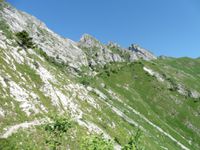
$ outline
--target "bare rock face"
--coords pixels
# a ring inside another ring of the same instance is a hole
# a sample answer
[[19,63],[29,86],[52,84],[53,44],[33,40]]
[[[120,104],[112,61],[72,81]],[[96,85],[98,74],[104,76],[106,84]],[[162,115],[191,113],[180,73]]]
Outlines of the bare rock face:
[[86,34],[82,36],[78,44],[81,49],[85,50],[85,52],[88,57],[87,56],[90,65],[93,66],[98,64],[103,65],[110,62],[125,62],[123,61],[132,62],[141,59],[147,60],[147,61],[155,59],[157,59],[157,57],[147,50],[140,47],[136,45],[133,45],[128,49],[120,47],[118,44],[111,42],[110,41],[108,45],[105,45],[103,44],[95,38],[90,35]]
[[140,59],[149,60],[157,59],[157,57],[147,50],[143,48],[140,47],[140,46],[133,44],[129,47],[129,51],[130,49],[135,55],[136,56]]
[[19,11],[8,4],[6,3],[1,3],[0,6],[2,10],[0,12],[0,18],[2,18],[8,25],[9,26],[13,33],[19,32],[23,30],[26,30],[30,35],[33,39],[33,40],[41,49],[47,53],[47,55],[54,57],[59,56],[60,59],[64,62],[69,64],[69,66],[73,67],[78,68],[83,65],[88,65],[87,59],[85,53],[79,48],[75,42],[69,39],[63,38],[58,35],[49,29],[47,27],[45,24],[34,17],[24,12]]
[[90,35],[86,34],[84,34],[81,38],[78,44],[81,49],[83,49],[86,54],[88,59],[89,65],[94,66],[98,64],[99,65],[105,65],[106,63],[113,62],[119,62],[124,61],[122,57],[119,54],[115,53],[105,45],[104,45],[99,41]]
[[196,99],[200,98],[200,93],[194,90],[193,90],[189,92],[189,96]]
[[79,44],[80,45],[84,47],[90,48],[93,47],[103,48],[104,46],[99,42],[101,41],[99,41],[95,38],[88,34],[84,34],[81,38]]
[[128,49],[120,47],[119,45],[115,43],[109,42],[109,44],[107,45],[102,44],[102,43],[90,35],[86,34],[82,36],[78,44],[81,49],[85,50],[85,52],[88,57],[89,64],[93,66],[98,64],[103,65],[110,62],[125,62],[123,61],[132,62],[141,59],[147,60],[147,61],[155,59],[157,59],[157,57],[147,50],[140,47],[136,45],[133,45]]

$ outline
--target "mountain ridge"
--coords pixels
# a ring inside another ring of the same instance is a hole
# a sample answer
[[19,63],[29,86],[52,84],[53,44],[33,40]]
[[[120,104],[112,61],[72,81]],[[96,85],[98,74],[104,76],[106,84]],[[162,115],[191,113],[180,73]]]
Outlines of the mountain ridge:
[[[57,55],[61,55],[61,58],[64,62],[68,63],[74,67],[76,68],[80,66],[81,64],[86,65],[87,65],[86,57],[82,51],[78,48],[77,49],[77,44],[73,41],[66,38],[62,38],[47,28],[45,24],[38,20],[34,17],[30,16],[24,12],[20,12],[9,5],[8,4],[6,5],[5,3],[6,8],[4,8],[4,13],[1,14],[3,19],[4,19],[9,26],[13,32],[19,32],[25,29],[30,35],[33,39],[33,41],[49,55],[54,57],[54,53],[57,53]],[[91,36],[89,35],[86,36],[91,38],[85,38],[91,42],[93,41],[91,39],[95,40],[100,45],[103,47],[103,44]],[[137,54],[131,54],[130,52],[131,61],[135,60],[139,59],[137,58]],[[155,59],[155,56],[151,57],[143,55],[143,57],[147,57],[147,59]],[[50,44],[56,41],[59,41],[56,43],[61,43],[63,44],[56,45]],[[110,61],[114,61],[109,54],[107,56]],[[121,59],[117,59],[120,57],[119,56],[115,56],[117,61],[121,61]],[[67,51],[69,48],[72,50],[68,51]],[[55,51],[55,49],[57,49],[60,51]],[[145,51],[145,48],[141,50]],[[66,51],[67,54],[66,55],[64,51]],[[103,57],[102,54],[100,57],[104,58]],[[82,41],[80,40],[79,44]],[[82,38],[84,38],[83,34]],[[121,50],[122,48],[118,49]],[[62,56],[65,56],[65,58],[63,57]],[[73,64],[70,63],[73,62]],[[104,61],[106,60],[101,60]]]

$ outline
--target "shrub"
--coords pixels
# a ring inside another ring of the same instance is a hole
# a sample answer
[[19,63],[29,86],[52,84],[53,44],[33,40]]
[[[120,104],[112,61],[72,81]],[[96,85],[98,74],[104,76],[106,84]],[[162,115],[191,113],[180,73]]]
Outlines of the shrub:
[[16,33],[16,35],[19,41],[18,42],[19,45],[25,48],[33,48],[34,47],[34,43],[32,42],[32,38],[28,36],[30,35],[24,30],[23,31]]
[[136,133],[136,134],[131,136],[128,143],[121,149],[123,150],[143,150],[143,147],[141,145],[141,138],[142,132],[139,128]]
[[108,77],[110,76],[110,73],[107,69],[105,72]]
[[81,150],[112,150],[114,149],[113,144],[114,143],[110,140],[106,140],[103,136],[102,134],[100,135],[91,135],[84,138],[82,143],[81,146]]
[[89,86],[90,84],[90,79],[88,77],[84,76],[79,79],[81,84],[86,85],[84,86]]
[[34,61],[33,65],[36,67],[37,70],[39,67],[39,63],[35,61]]
[[37,50],[39,54],[47,60],[49,60],[49,57],[45,51],[44,51],[40,48],[37,49]]
[[54,117],[52,117],[53,122],[46,125],[45,125],[44,129],[46,132],[47,133],[46,144],[50,147],[54,149],[56,149],[62,145],[62,138],[65,134],[66,135],[70,128],[72,128],[72,124],[70,120],[67,118],[62,117],[58,116]]
[[119,139],[117,138],[119,137],[115,137],[114,140],[116,143],[121,144]]

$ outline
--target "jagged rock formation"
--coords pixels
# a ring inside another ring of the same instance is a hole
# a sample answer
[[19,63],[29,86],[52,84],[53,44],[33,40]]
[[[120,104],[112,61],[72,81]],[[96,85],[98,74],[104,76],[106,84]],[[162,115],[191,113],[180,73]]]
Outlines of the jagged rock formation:
[[88,56],[88,60],[90,65],[93,66],[98,64],[103,65],[109,62],[122,62],[126,61],[131,62],[141,59],[148,60],[152,60],[158,58],[148,51],[135,45],[132,45],[132,47],[128,49],[122,48],[117,44],[115,44],[111,42],[107,45],[104,45],[99,41],[90,35],[86,34],[82,36],[79,42],[79,47],[84,50],[87,56]]
[[118,54],[112,52],[108,47],[104,45],[99,41],[93,37],[87,34],[86,34],[82,36],[78,44],[81,49],[85,52],[88,57],[88,61],[91,66],[100,65],[105,65],[106,63],[113,62],[120,62],[125,60]]
[[134,51],[132,52],[136,54],[134,55],[136,55],[138,59],[150,60],[157,59],[157,57],[147,50],[143,48],[142,49],[139,45],[133,44],[129,47],[129,50]]

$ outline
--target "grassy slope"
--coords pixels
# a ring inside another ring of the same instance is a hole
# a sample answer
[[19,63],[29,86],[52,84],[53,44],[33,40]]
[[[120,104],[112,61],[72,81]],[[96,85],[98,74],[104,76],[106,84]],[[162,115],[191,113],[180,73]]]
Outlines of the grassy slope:
[[[148,62],[129,64],[119,64],[118,66],[115,64],[109,66],[106,72],[104,69],[93,82],[93,86],[99,86],[103,82],[105,83],[107,89],[111,89],[120,96],[121,100],[126,104],[130,106],[142,114],[151,121],[158,126],[171,135],[176,139],[189,148],[194,149],[198,149],[200,144],[199,140],[199,133],[196,132],[195,129],[199,129],[199,115],[193,115],[199,113],[199,109],[200,105],[199,102],[194,103],[194,99],[180,95],[175,91],[171,91],[167,88],[165,83],[161,83],[154,77],[150,76],[143,71],[143,66],[148,66],[161,74],[165,73],[169,77],[176,79],[176,82],[183,83],[186,87],[198,90],[200,82],[198,78],[199,74],[199,60],[194,60],[186,58],[179,59],[175,59],[157,60],[154,63]],[[124,111],[126,115],[135,120],[144,128],[149,131],[147,137],[150,137],[150,141],[146,140],[144,144],[151,149],[153,149],[152,145],[153,146],[158,145],[166,147],[170,149],[179,149],[180,147],[175,144],[172,140],[160,133],[153,127],[132,112],[122,103],[115,100],[110,102],[115,106]],[[186,123],[190,122],[194,128],[189,128]],[[181,77],[177,76],[177,72],[185,73]],[[191,141],[191,145],[190,146],[189,141]],[[195,84],[197,86],[192,86]],[[192,76],[193,78],[189,77]]]
[[[37,118],[42,118],[51,115],[57,114],[60,111],[52,105],[49,97],[47,97],[42,93],[40,89],[43,84],[39,75],[25,63],[26,64],[19,64],[14,61],[13,63],[16,68],[16,72],[12,65],[7,63],[4,59],[6,51],[1,49],[0,58],[0,64],[1,76],[5,77],[9,75],[9,80],[15,81],[17,84],[29,91],[32,91],[38,95],[41,102],[48,110],[50,112],[46,113],[42,112],[38,114],[34,115],[28,116],[20,109],[19,105],[9,94],[9,88],[6,88],[6,94],[3,90],[3,86],[0,86],[0,104],[1,108],[7,112],[5,117],[0,117],[0,133],[4,133],[3,128],[11,126],[20,123],[33,120]],[[34,129],[19,130],[19,131],[11,136],[7,139],[0,139],[0,149],[44,149],[46,145],[45,144],[46,135],[42,126]],[[32,54],[27,53],[28,57],[33,59],[51,72],[59,82],[64,84],[54,85],[58,88],[62,90],[62,86],[67,84],[71,76],[66,76],[60,68],[46,61],[41,60],[38,55]],[[76,134],[72,136],[77,138],[72,140],[71,138],[67,140],[66,145],[69,144],[72,149],[80,149],[80,144],[78,144],[82,138],[86,133],[87,129],[78,125],[75,122],[73,126],[74,133],[72,132],[71,134]],[[21,80],[23,76],[27,81]],[[63,138],[70,137],[68,135]],[[14,107],[11,106],[13,102]]]
[[[139,112],[153,123],[161,128],[190,149],[199,149],[199,135],[194,131],[186,126],[185,123],[187,121],[191,122],[198,130],[199,126],[199,116],[192,115],[196,112],[199,112],[199,102],[194,103],[193,99],[183,96],[174,91],[171,91],[167,88],[165,83],[158,82],[156,78],[149,75],[143,70],[143,66],[147,66],[152,69],[162,74],[164,73],[174,79],[176,71],[186,72],[185,76],[181,78],[178,78],[177,82],[185,83],[187,87],[192,87],[192,82],[198,86],[199,82],[187,77],[189,74],[193,75],[195,71],[197,73],[193,76],[196,80],[198,75],[198,71],[196,71],[199,61],[194,60],[190,60],[190,62],[195,62],[193,69],[190,65],[190,71],[187,72],[187,68],[180,68],[183,66],[178,62],[182,60],[170,59],[166,60],[157,60],[154,62],[141,62],[127,64],[127,63],[112,64],[107,66],[106,69],[102,69],[96,77],[88,79],[91,86],[96,88],[103,92],[109,98],[105,101],[122,111],[126,115],[137,123],[146,130],[143,133],[142,143],[146,149],[161,149],[161,146],[171,149],[181,149],[178,145],[166,136],[161,133],[142,118],[134,113],[127,105]],[[130,132],[134,133],[138,128],[132,124],[128,123],[125,119],[120,117],[113,112],[95,93],[91,93],[103,110],[98,110],[92,107],[86,102],[79,101],[82,108],[82,110],[86,112],[84,118],[95,123],[115,139],[121,144],[125,144],[128,140],[128,136]],[[34,142],[30,141],[24,142],[29,146],[35,142],[43,141],[41,140],[45,138],[40,127],[36,131],[34,130],[28,134],[27,132],[20,132],[10,137],[8,141],[16,142],[23,141],[23,138],[27,136],[33,137],[40,133],[41,133],[40,140]],[[82,137],[86,133],[85,129],[76,125],[77,131],[82,131],[77,133],[77,141],[71,142],[70,147],[75,148],[74,146],[78,145]],[[123,101],[121,102],[108,93],[109,89],[116,93],[118,98]],[[113,122],[116,126],[114,131],[108,124]],[[28,69],[24,70],[27,67],[23,67],[23,71],[29,73],[32,71]],[[105,82],[106,88],[102,88],[100,84]],[[31,79],[38,78],[33,73]],[[55,67],[50,67],[48,63],[46,65],[53,69],[54,72]],[[45,145],[41,142],[39,148]],[[90,113],[85,110],[89,108],[90,109]],[[192,143],[191,145],[188,143],[189,139]],[[165,69],[167,65],[169,69]],[[189,84],[187,84],[186,80],[188,80]],[[58,67],[56,72],[59,72]],[[179,100],[179,103],[175,102]],[[48,106],[48,104],[44,106]]]

